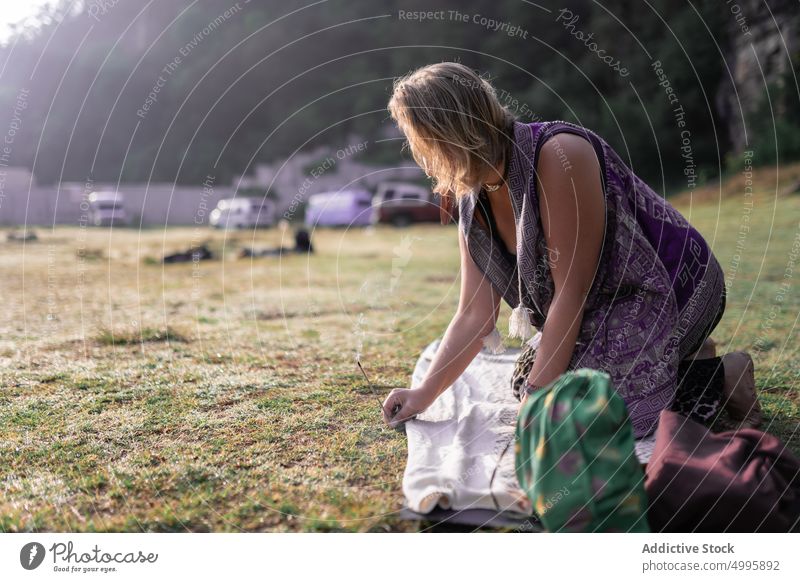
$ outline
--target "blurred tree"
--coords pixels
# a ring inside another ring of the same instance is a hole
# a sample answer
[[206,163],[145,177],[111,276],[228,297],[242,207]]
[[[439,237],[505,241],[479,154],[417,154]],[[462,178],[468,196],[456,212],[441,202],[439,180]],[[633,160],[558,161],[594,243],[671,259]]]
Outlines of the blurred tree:
[[[355,133],[371,140],[382,137],[389,121],[386,106],[393,78],[431,61],[458,60],[492,78],[506,103],[513,103],[522,121],[560,118],[584,124],[606,137],[643,177],[672,189],[686,184],[674,111],[650,65],[659,59],[685,111],[696,166],[709,177],[715,175],[729,146],[712,100],[724,68],[719,46],[727,43],[721,22],[726,15],[716,0],[686,2],[621,0],[525,3],[518,0],[389,0],[379,3],[362,0],[331,0],[314,5],[297,1],[192,0],[120,2],[112,6],[62,1],[36,26],[0,48],[0,121],[11,120],[20,89],[29,89],[20,130],[13,147],[12,164],[31,166],[42,183],[93,178],[97,180],[200,182],[210,172],[221,184],[248,170],[251,163],[285,158],[301,147],[325,143],[341,148]],[[800,115],[793,79],[771,94],[783,103],[781,133],[786,156],[800,156],[795,145]],[[574,28],[585,33],[630,72],[621,76],[557,19],[562,9],[580,16]],[[398,18],[398,11],[445,11],[445,18],[421,22]],[[750,121],[763,144],[774,139],[760,109]],[[517,33],[489,30],[484,21],[517,26]],[[468,16],[466,20],[450,18],[452,9]],[[387,159],[387,150],[382,148],[373,158]]]

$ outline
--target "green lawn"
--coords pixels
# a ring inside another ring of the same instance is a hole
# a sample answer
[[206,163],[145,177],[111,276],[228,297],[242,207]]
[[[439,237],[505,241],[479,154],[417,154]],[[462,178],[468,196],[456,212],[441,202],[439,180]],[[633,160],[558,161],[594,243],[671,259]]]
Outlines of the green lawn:
[[[236,259],[240,246],[278,244],[278,232],[228,234],[188,228],[164,231],[40,229],[38,243],[0,243],[0,268],[6,304],[0,320],[0,531],[58,530],[131,531],[348,530],[371,531],[414,529],[414,524],[393,519],[402,504],[401,482],[406,454],[404,435],[382,427],[378,405],[353,364],[357,352],[382,393],[407,384],[419,351],[444,330],[458,297],[458,254],[454,227],[431,226],[404,229],[328,230],[314,233],[318,253],[312,257]],[[755,198],[745,239],[739,239],[745,199],[734,195],[722,202],[679,206],[712,243],[730,282],[728,309],[714,336],[721,348],[751,350],[770,429],[799,450],[797,317],[800,312],[800,262],[791,267],[792,244],[800,250],[800,198],[759,193]],[[152,259],[204,239],[224,258],[194,265],[160,265]]]

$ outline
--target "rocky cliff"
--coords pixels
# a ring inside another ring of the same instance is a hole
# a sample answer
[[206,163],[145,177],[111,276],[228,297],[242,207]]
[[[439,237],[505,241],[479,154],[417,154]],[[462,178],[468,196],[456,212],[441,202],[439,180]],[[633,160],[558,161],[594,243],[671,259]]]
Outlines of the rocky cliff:
[[[733,150],[738,153],[748,148],[748,140],[743,117],[758,106],[768,85],[778,81],[789,68],[792,57],[797,58],[800,29],[800,2],[795,0],[725,0],[720,3],[728,19],[726,26],[727,47],[725,56],[727,68],[716,96],[716,104],[721,118],[727,127]],[[782,103],[773,103],[776,115],[780,115]]]

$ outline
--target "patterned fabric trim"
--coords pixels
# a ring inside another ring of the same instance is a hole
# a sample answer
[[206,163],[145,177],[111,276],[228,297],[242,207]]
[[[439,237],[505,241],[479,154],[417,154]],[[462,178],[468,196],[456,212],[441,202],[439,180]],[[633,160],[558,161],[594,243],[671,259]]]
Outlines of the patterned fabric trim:
[[724,274],[721,267],[715,258],[711,255],[711,259],[703,277],[695,288],[694,292],[684,308],[680,313],[676,333],[679,344],[679,356],[682,360],[695,351],[708,336],[719,318],[720,314],[721,304],[724,300]]

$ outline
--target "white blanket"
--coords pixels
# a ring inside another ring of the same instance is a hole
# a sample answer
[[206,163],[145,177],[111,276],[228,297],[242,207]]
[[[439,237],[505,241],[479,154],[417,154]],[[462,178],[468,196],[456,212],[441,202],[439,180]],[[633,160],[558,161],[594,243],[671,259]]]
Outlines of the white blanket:
[[[490,478],[507,443],[513,438],[519,403],[512,395],[510,383],[519,350],[508,350],[498,356],[482,351],[450,388],[446,391],[423,413],[405,424],[408,441],[408,458],[403,481],[403,490],[408,508],[419,513],[428,513],[438,505],[444,509],[496,509],[489,488]],[[495,498],[501,510],[530,514],[530,504],[518,485],[514,471],[514,449],[513,444],[503,456],[492,487]],[[440,343],[437,339],[423,350],[414,370],[411,386],[416,387],[424,376]],[[646,463],[652,451],[653,437],[636,443],[636,452],[641,462]]]

